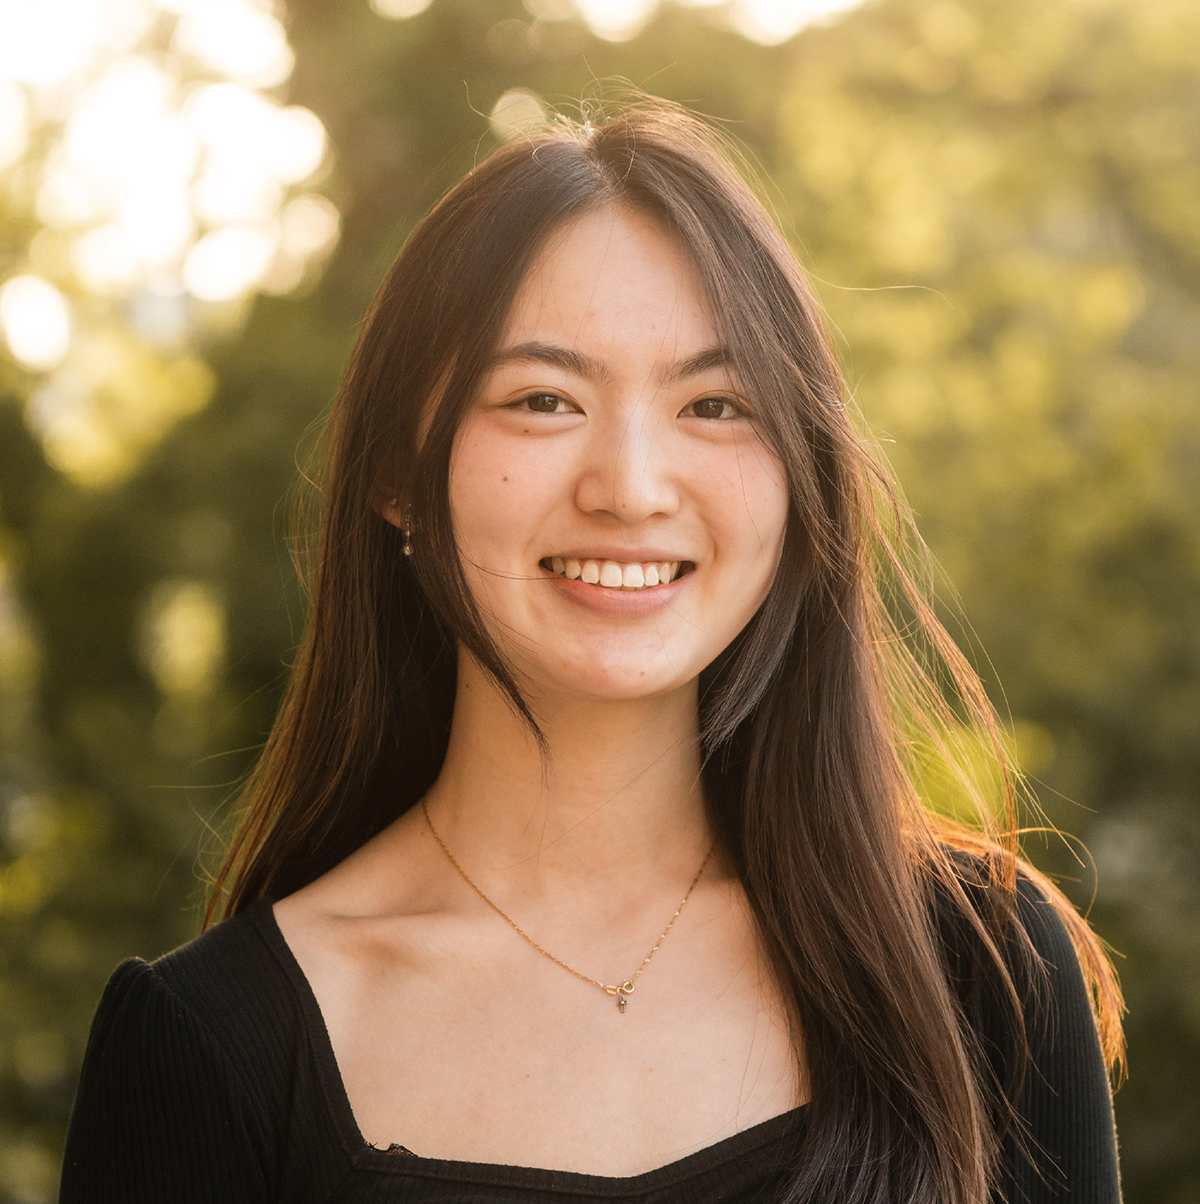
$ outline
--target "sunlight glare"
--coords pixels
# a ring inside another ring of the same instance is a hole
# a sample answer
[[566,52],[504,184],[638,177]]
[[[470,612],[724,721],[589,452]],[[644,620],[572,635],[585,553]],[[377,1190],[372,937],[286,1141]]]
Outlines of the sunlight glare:
[[[289,78],[295,61],[281,18],[281,0],[0,0],[0,171],[29,221],[17,224],[3,296],[1,349],[26,368],[51,374],[27,399],[25,418],[51,464],[82,486],[101,487],[129,477],[149,448],[212,395],[208,369],[187,349],[199,336],[225,337],[239,328],[254,292],[286,293],[313,282],[339,237],[340,217],[332,201],[295,191],[330,161],[327,133],[315,113],[267,93]],[[73,313],[59,287],[84,294]]]
[[0,0],[0,77],[36,85],[50,85],[62,82],[81,70],[104,33],[104,5],[90,0]]
[[184,189],[168,186],[149,187],[126,196],[121,207],[121,225],[140,265],[147,269],[160,268],[178,260],[193,240],[195,228]]
[[189,99],[185,111],[189,123],[207,149],[212,160],[220,160],[236,170],[260,172],[265,168],[280,184],[298,183],[313,173],[320,164],[326,152],[326,135],[322,123],[310,110],[297,106],[282,107],[258,93],[236,84],[224,83],[201,86]]
[[8,80],[0,79],[0,171],[16,160],[24,153],[28,142],[28,104],[23,90]]
[[274,17],[241,0],[206,0],[204,4],[189,5],[176,28],[175,43],[179,49],[196,57],[232,79],[253,87],[273,87],[288,79],[294,67],[294,56],[288,44],[285,30]]

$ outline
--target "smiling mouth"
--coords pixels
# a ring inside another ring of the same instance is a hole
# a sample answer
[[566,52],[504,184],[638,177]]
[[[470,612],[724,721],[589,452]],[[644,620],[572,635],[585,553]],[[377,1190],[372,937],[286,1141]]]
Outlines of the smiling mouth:
[[695,568],[691,561],[621,563],[609,560],[583,559],[566,559],[559,557],[548,557],[540,561],[541,566],[559,576],[608,589],[639,590],[667,584]]

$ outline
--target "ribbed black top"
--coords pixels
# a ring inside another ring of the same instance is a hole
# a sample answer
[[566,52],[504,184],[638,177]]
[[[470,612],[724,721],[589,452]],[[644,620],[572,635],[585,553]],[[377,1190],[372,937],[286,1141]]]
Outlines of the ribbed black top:
[[[67,1144],[59,1204],[473,1204],[480,1201],[584,1202],[633,1200],[642,1204],[706,1204],[777,1201],[802,1144],[806,1109],[796,1109],[656,1170],[626,1178],[422,1158],[398,1147],[386,1152],[366,1144],[355,1122],[316,999],[275,923],[270,903],[266,899],[153,964],[126,960],[111,978],[94,1021]],[[1007,1142],[1004,1195],[1016,1204],[1069,1200],[1085,1204],[1117,1204],[1120,1196],[1109,1090],[1086,992],[1068,936],[1050,907],[1028,891],[1021,915],[1050,971],[1050,991],[1026,1020],[1037,1062],[1027,1079],[1020,1106],[1023,1145],[1038,1164]],[[987,1047],[1002,1051],[1006,1035],[983,1032]]]

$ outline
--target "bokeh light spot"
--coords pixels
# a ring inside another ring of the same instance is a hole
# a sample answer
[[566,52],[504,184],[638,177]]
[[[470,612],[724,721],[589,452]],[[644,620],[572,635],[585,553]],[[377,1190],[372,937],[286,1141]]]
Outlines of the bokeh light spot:
[[[240,329],[255,291],[284,294],[314,283],[341,230],[333,203],[309,195],[293,209],[295,187],[311,180],[330,161],[326,130],[314,112],[263,92],[285,82],[295,64],[277,0],[0,0],[0,171],[12,167],[10,195],[37,223],[9,269],[0,340],[19,364],[52,377],[26,395],[25,416],[51,464],[88,486],[121,480],[136,468],[137,459],[207,392],[181,383],[164,354],[180,357],[196,340],[229,338]],[[70,311],[62,292],[84,294]],[[140,402],[127,382],[139,380]]]
[[0,79],[0,170],[17,160],[24,152],[28,142],[28,104],[22,89],[8,80]]
[[597,35],[607,40],[616,42],[629,40],[638,34],[658,7],[658,0],[574,0],[588,24]]
[[523,88],[515,88],[507,91],[497,100],[491,111],[489,119],[492,130],[503,141],[513,141],[529,135],[546,122],[546,112],[540,99],[534,92]]
[[225,650],[225,610],[212,588],[200,581],[165,581],[157,586],[150,598],[143,638],[143,658],[164,694],[176,696],[204,693],[214,684]]
[[253,224],[270,220],[279,209],[283,191],[277,180],[267,173],[216,160],[197,182],[192,191],[192,202],[195,213],[202,221],[211,226],[234,223]]
[[731,20],[735,29],[749,40],[768,45],[782,43],[797,34],[804,26],[833,18],[850,9],[858,6],[861,0],[736,0],[731,11]]
[[49,463],[84,487],[100,487],[120,481],[134,471],[142,454],[183,418],[203,408],[211,398],[216,381],[210,367],[187,353],[164,356],[127,330],[83,331],[63,366],[33,394],[26,406],[26,422],[40,440]]
[[291,201],[283,212],[281,220],[281,247],[289,253],[301,257],[322,256],[331,249],[339,237],[341,222],[339,210],[328,199],[318,194],[304,194]]
[[104,34],[104,5],[84,0],[5,0],[1,9],[4,35],[0,40],[0,77],[37,85],[52,85],[68,79],[81,69]]
[[294,58],[282,26],[273,16],[239,0],[206,0],[203,4],[192,5],[183,15],[176,30],[175,43],[179,49],[193,55],[230,78],[253,87],[271,87],[280,84],[290,76],[294,66]]
[[242,295],[261,281],[276,250],[277,239],[264,230],[246,226],[227,226],[206,235],[191,250],[183,265],[183,280],[189,292],[203,301],[226,301]]
[[370,0],[370,6],[375,13],[389,20],[400,20],[415,17],[429,8],[433,0]]
[[0,324],[12,355],[25,367],[35,371],[44,371],[55,367],[63,361],[69,348],[71,327],[69,310],[66,300],[54,286],[37,276],[21,275],[8,280],[0,289]]

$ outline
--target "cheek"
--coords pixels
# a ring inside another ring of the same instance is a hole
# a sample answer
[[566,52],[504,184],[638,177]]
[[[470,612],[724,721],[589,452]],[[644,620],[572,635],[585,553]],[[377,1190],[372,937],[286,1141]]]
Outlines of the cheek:
[[450,467],[450,499],[456,534],[469,559],[492,558],[520,550],[536,529],[537,519],[544,514],[556,494],[557,484],[548,474],[544,458],[537,457],[533,442],[502,437],[481,422],[466,422],[458,435]]
[[709,494],[713,507],[714,520],[719,524],[737,560],[747,568],[761,566],[769,581],[779,554],[787,519],[789,502],[786,472],[780,459],[758,439],[740,440],[719,471],[709,476]]

